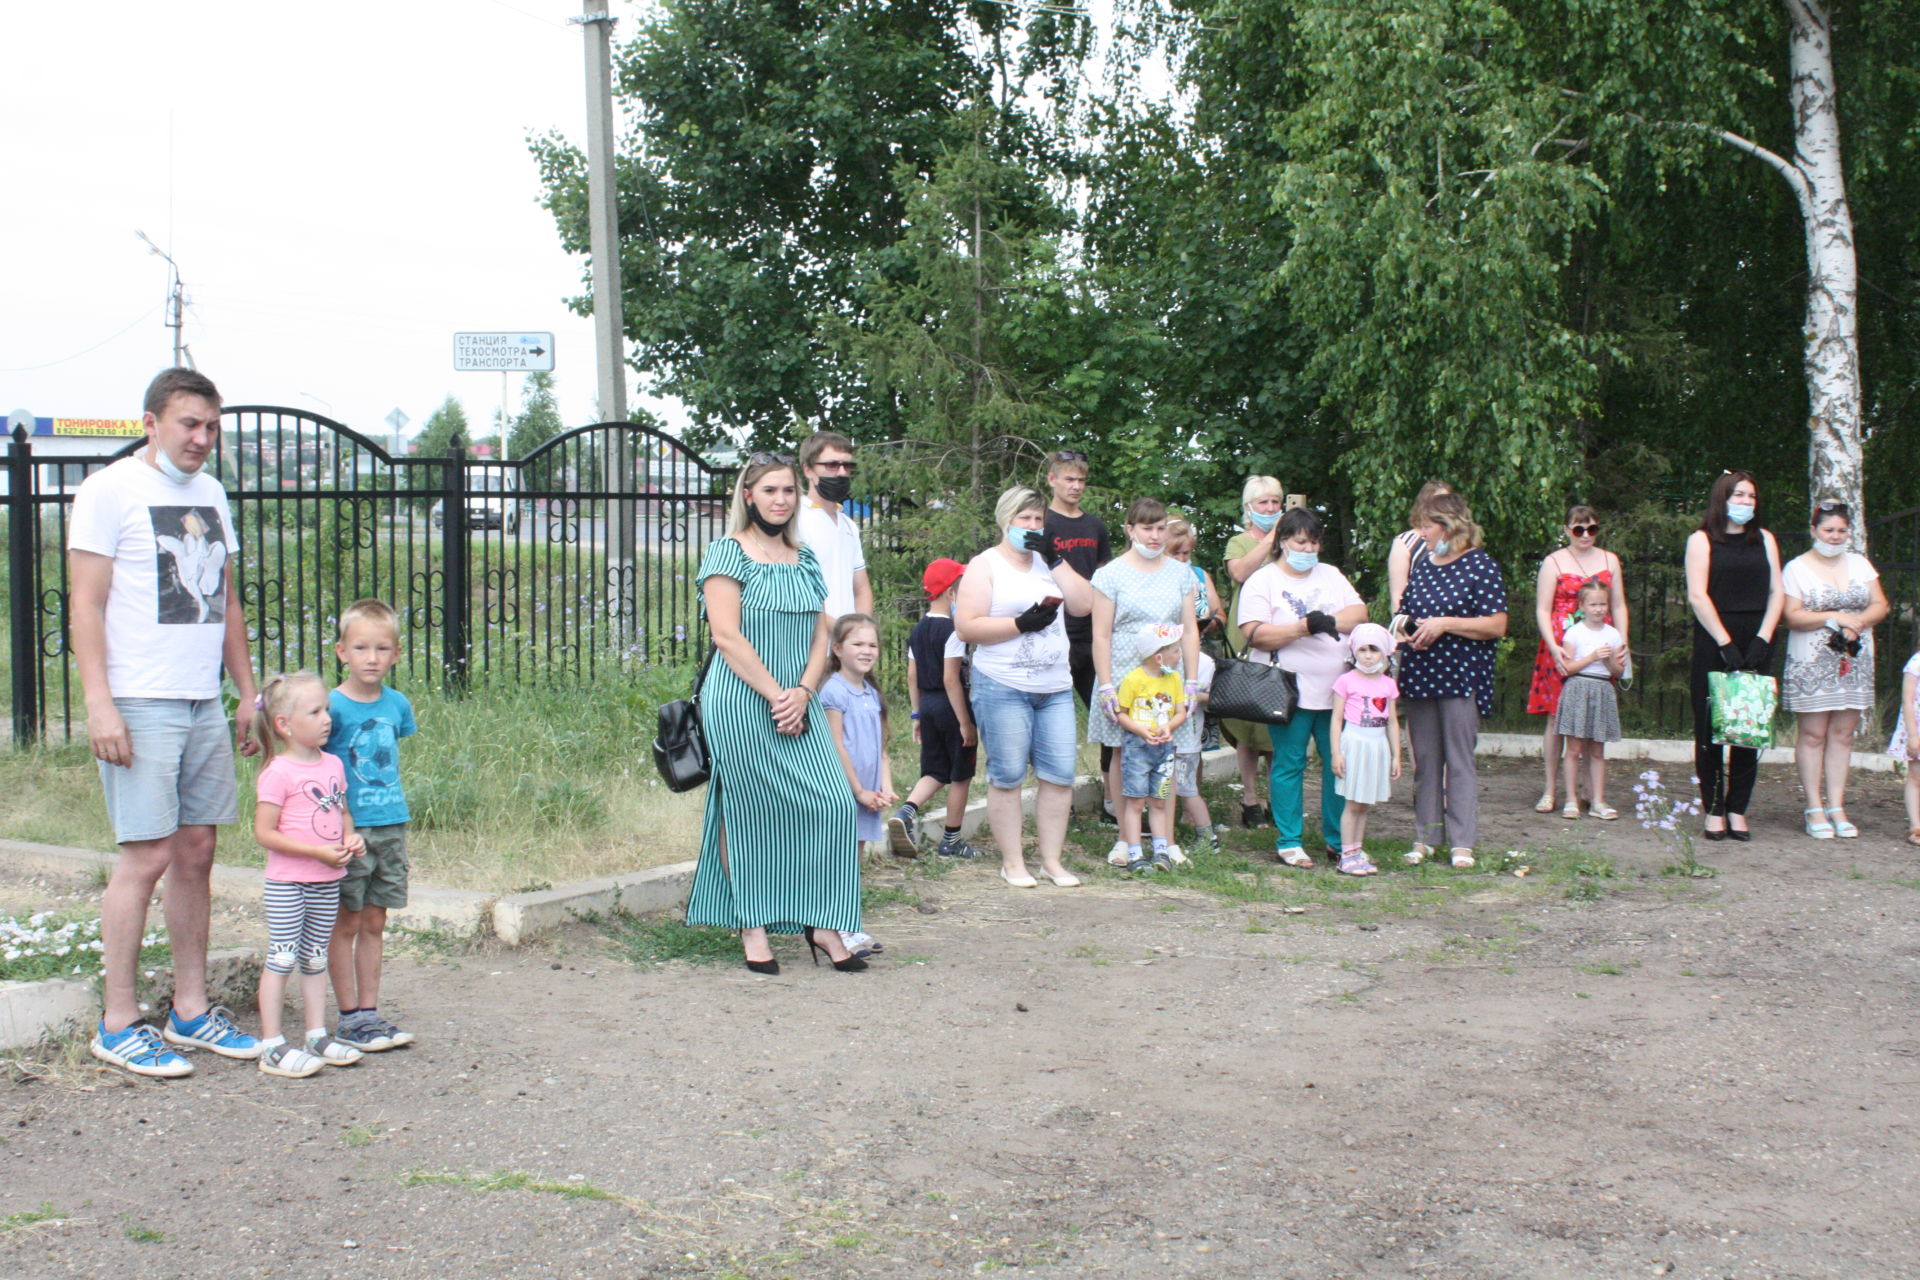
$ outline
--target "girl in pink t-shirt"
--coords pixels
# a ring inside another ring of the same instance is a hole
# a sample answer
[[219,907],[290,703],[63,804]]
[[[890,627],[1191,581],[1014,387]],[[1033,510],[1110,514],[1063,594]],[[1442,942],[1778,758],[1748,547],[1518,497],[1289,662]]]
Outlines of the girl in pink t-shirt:
[[[312,673],[300,672],[268,680],[256,702],[252,738],[261,744],[267,762],[257,778],[255,837],[267,853],[264,898],[271,940],[259,987],[261,1034],[260,1070],[269,1075],[298,1078],[313,1075],[327,1065],[345,1066],[360,1061],[361,1051],[329,1035],[325,1023],[328,949],[339,907],[339,884],[348,861],[364,852],[364,839],[355,832],[346,805],[345,771],[339,759],[322,751],[331,727],[326,686]],[[288,1043],[280,1028],[286,984],[297,962],[300,969],[300,996],[307,1027],[304,1048]]]
[[1342,850],[1337,870],[1346,875],[1373,875],[1378,870],[1364,852],[1365,827],[1371,807],[1390,798],[1390,782],[1399,778],[1401,770],[1397,704],[1399,692],[1396,682],[1386,674],[1387,660],[1396,645],[1391,633],[1376,623],[1361,623],[1349,636],[1353,667],[1333,682],[1336,714],[1332,717],[1331,750],[1337,793],[1346,800],[1341,823]]

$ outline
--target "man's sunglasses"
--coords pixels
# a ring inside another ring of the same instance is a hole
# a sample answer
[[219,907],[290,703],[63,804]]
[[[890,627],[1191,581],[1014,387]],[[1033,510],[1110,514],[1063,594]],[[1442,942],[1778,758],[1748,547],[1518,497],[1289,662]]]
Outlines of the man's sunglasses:
[[1576,537],[1585,536],[1597,536],[1600,530],[1600,525],[1596,523],[1569,525],[1568,530],[1571,535]]
[[1060,450],[1054,452],[1051,456],[1052,461],[1062,463],[1079,463],[1084,464],[1088,462],[1089,458],[1088,454],[1082,451],[1074,450]]
[[857,467],[854,462],[848,460],[844,461],[822,461],[811,464],[816,468],[824,472],[839,472],[851,476],[857,474]]

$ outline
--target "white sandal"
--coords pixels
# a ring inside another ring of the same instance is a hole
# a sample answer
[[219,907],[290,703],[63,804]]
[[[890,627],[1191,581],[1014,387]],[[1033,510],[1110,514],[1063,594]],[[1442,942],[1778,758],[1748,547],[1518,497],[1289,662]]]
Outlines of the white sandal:
[[1555,798],[1552,792],[1543,792],[1533,808],[1536,813],[1545,814],[1551,813],[1556,806]]
[[1475,865],[1475,859],[1471,849],[1464,847],[1454,847],[1450,852],[1450,864],[1453,869],[1472,869]]
[[1420,865],[1433,855],[1434,849],[1423,844],[1415,843],[1410,847],[1409,851],[1402,856],[1405,863],[1414,866]]

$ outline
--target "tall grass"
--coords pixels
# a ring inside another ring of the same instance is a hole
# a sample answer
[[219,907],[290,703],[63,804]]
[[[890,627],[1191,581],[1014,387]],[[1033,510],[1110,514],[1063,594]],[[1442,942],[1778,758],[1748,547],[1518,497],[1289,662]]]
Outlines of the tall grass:
[[[405,690],[414,703],[420,733],[402,743],[402,776],[412,813],[409,846],[416,883],[509,892],[655,866],[696,856],[704,791],[674,796],[659,783],[649,750],[659,703],[685,694],[692,668],[669,666],[557,688],[484,683],[460,699],[433,688]],[[83,742],[0,754],[0,836],[98,850],[113,849],[95,765]],[[258,762],[242,759],[239,768],[242,822],[220,830],[217,856],[224,863],[258,866],[265,860],[251,836],[251,798]]]

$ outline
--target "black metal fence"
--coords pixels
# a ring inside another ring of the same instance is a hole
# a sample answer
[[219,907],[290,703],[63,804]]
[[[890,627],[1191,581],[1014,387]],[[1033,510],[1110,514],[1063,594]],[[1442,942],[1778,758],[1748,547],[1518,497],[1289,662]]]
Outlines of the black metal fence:
[[[337,616],[362,596],[383,598],[400,614],[403,680],[459,686],[489,678],[573,681],[607,668],[676,662],[697,654],[705,641],[697,603],[696,569],[706,543],[724,531],[732,469],[710,465],[669,436],[633,423],[603,423],[564,432],[520,460],[475,457],[457,445],[446,458],[395,457],[381,444],[323,416],[282,406],[227,407],[218,451],[209,466],[228,492],[242,549],[238,577],[256,663],[263,673],[303,668],[332,673]],[[110,457],[76,457],[40,449],[21,431],[9,451],[6,493],[11,715],[16,742],[75,732],[80,691],[68,648],[67,514],[75,492],[88,474],[142,447],[138,440]]]

